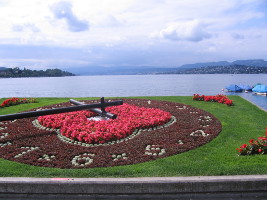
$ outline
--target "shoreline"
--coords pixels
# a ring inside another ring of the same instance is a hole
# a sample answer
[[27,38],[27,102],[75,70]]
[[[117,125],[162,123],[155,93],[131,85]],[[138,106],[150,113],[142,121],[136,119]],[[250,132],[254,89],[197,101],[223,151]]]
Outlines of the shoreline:
[[[259,109],[264,111],[267,112],[267,110],[266,110],[263,108],[254,103],[255,102],[250,101],[247,99],[241,96],[240,97],[250,103],[259,108]],[[239,96],[239,95],[238,94],[238,96]]]

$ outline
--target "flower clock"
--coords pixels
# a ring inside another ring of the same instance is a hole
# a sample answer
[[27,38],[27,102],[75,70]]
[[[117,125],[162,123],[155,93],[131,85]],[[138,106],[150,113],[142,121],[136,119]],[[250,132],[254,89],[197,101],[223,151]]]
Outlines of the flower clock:
[[[220,122],[211,114],[205,111],[183,104],[165,101],[158,101],[139,99],[125,99],[123,105],[110,107],[106,108],[107,111],[117,115],[117,119],[105,119],[99,120],[96,114],[87,110],[74,112],[51,115],[2,122],[0,124],[0,154],[2,158],[27,164],[46,167],[67,168],[106,167],[121,165],[126,165],[144,162],[184,152],[198,147],[210,141],[220,133],[222,127]],[[48,109],[57,107],[70,106],[71,104],[67,102],[62,104],[52,105],[33,110]],[[95,101],[85,101],[85,103],[95,103]]]

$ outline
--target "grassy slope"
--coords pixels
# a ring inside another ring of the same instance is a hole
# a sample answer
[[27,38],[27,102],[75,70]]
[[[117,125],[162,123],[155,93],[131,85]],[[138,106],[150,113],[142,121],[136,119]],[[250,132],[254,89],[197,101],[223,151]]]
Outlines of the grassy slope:
[[[158,100],[166,100],[188,104],[205,110],[216,116],[222,122],[223,129],[219,136],[209,143],[197,149],[191,150],[187,152],[173,156],[149,162],[134,165],[104,168],[80,169],[65,169],[43,168],[13,162],[0,159],[0,176],[7,177],[13,176],[30,177],[121,177],[178,176],[223,175],[254,174],[267,174],[267,155],[243,156],[237,156],[236,148],[242,144],[247,143],[249,139],[265,135],[265,127],[267,127],[267,112],[262,111],[247,101],[238,96],[229,97],[234,100],[235,106],[231,107],[217,103],[203,102],[192,101],[192,97],[137,97],[140,98],[146,98]],[[38,104],[31,104],[21,105],[0,109],[0,114],[13,113],[44,105],[68,101],[68,99],[60,98],[40,98]]]

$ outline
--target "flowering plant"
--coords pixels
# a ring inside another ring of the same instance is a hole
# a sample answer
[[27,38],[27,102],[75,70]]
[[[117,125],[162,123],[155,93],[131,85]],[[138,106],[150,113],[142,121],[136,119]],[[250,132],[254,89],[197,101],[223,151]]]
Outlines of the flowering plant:
[[105,143],[112,140],[118,140],[126,137],[132,133],[136,129],[145,129],[154,127],[162,125],[168,122],[171,118],[171,113],[159,109],[153,108],[146,108],[128,104],[124,103],[123,105],[114,107],[110,107],[106,109],[109,112],[115,113],[118,117],[117,119],[113,119],[98,121],[90,120],[86,119],[96,115],[89,111],[80,111],[60,114],[41,116],[37,118],[40,124],[46,127],[53,128],[59,128],[62,135],[71,139],[74,140],[87,143]]
[[216,102],[228,105],[228,106],[232,106],[233,105],[233,101],[228,98],[227,96],[220,94],[219,94],[215,96],[208,96],[196,94],[194,94],[193,99],[193,100],[200,101],[215,102]]
[[239,153],[239,155],[244,155],[261,154],[267,154],[267,126],[266,128],[266,132],[265,137],[260,137],[256,140],[252,139],[249,141],[249,144],[244,144],[237,148],[236,149]]
[[31,103],[37,102],[36,99],[32,98],[26,99],[28,98],[18,98],[14,97],[10,99],[6,99],[5,102],[4,100],[0,106],[1,107],[6,107],[20,104]]

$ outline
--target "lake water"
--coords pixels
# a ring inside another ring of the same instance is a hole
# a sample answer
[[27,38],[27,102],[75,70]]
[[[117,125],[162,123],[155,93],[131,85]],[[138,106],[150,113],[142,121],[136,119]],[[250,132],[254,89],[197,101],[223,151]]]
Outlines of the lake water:
[[[242,84],[253,85],[259,83],[267,85],[267,74],[255,74],[251,75],[245,74],[236,74],[232,75],[226,74],[216,74],[208,75],[201,74],[199,75],[121,75],[99,76],[85,76],[63,77],[26,78],[14,78],[0,79],[0,83],[1,87],[0,92],[0,97],[82,97],[117,97],[140,96],[191,96],[196,93],[207,95],[214,95],[223,93],[222,88],[231,84]],[[251,93],[224,93],[229,95],[235,94],[240,95],[263,108],[267,111],[267,97],[255,95]]]

